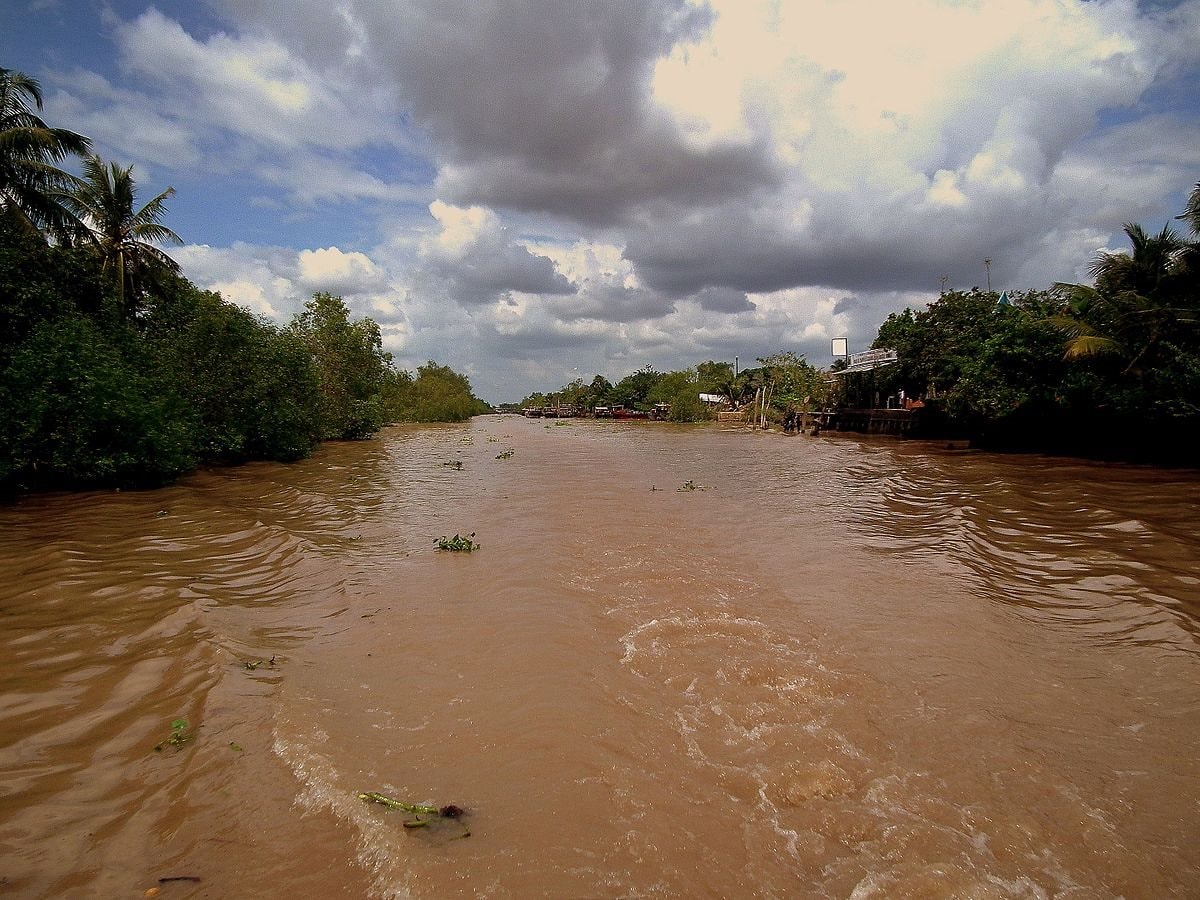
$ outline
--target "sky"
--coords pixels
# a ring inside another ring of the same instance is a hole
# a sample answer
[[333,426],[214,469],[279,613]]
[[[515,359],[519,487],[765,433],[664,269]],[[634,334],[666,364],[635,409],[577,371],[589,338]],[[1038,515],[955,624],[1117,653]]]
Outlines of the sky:
[[185,242],[168,250],[194,284],[284,325],[317,290],[341,295],[354,315],[374,318],[398,367],[411,370],[431,359],[469,376],[476,395],[500,403],[601,374],[614,381],[649,364],[661,372],[794,350],[821,368],[831,363],[830,338],[848,337],[851,351],[867,349],[888,313],[928,305],[945,288],[1040,289],[1081,280],[1097,251],[1123,249],[1126,221],[1157,231],[1181,212],[1200,171],[1200,0],[398,0],[6,0],[0,7],[0,65],[40,79],[48,124],[84,133],[102,158],[133,166],[142,201],[173,186],[166,222]]

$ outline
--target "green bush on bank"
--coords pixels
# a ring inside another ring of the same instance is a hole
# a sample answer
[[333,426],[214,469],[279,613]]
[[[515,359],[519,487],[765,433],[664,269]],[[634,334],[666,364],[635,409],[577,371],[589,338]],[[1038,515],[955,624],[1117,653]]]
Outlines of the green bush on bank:
[[459,422],[490,411],[489,405],[473,396],[468,378],[447,367],[430,361],[418,368],[415,375],[404,371],[393,371],[384,383],[381,398],[382,412],[388,422]]
[[130,334],[106,333],[85,317],[74,315],[41,322],[13,349],[0,381],[0,487],[43,488],[157,484],[175,477],[196,465],[194,424],[188,408],[155,371],[143,348]]
[[53,245],[13,230],[0,220],[0,421],[0,492],[108,486],[157,486],[206,463],[235,463],[256,459],[291,461],[308,455],[319,440],[368,438],[387,420],[458,421],[488,409],[472,395],[467,378],[432,362],[412,374],[396,371],[382,348],[378,326],[368,319],[352,321],[342,298],[319,292],[286,329],[171,274],[158,279],[133,318],[124,316],[97,258],[85,250]]
[[294,460],[307,455],[322,436],[318,371],[304,343],[294,335],[241,308],[233,306],[214,293],[199,291],[181,280],[170,304],[161,303],[149,320],[145,333],[161,368],[190,411],[198,458],[212,462],[236,463],[252,459]]

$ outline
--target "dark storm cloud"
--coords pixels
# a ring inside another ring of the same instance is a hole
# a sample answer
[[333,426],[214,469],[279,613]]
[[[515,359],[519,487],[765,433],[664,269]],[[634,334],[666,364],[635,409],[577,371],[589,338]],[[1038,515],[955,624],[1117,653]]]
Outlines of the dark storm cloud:
[[593,320],[612,323],[629,323],[659,318],[673,311],[675,307],[670,297],[656,291],[640,287],[628,287],[621,284],[586,278],[575,296],[551,299],[547,305],[563,322],[576,322],[582,320]]
[[751,293],[764,293],[802,285],[819,285],[854,291],[921,290],[938,285],[941,274],[947,275],[951,287],[984,283],[983,257],[994,259],[993,277],[1015,273],[1019,261],[1028,257],[1040,235],[1045,212],[1039,196],[994,203],[989,210],[976,210],[969,228],[953,210],[920,210],[917,203],[884,205],[846,199],[839,204],[820,200],[805,227],[789,225],[787,205],[736,203],[692,214],[670,228],[644,226],[630,230],[624,253],[648,287],[681,297],[714,286]]
[[746,292],[726,287],[708,287],[694,295],[693,299],[697,302],[702,309],[713,312],[732,313],[752,311],[757,307],[746,297]]
[[361,49],[365,38],[362,27],[352,14],[350,4],[334,4],[324,0],[288,0],[287,4],[273,0],[207,0],[208,5],[220,12],[227,20],[238,23],[238,31],[251,34],[268,35],[294,49],[309,62],[324,70],[362,62]]
[[594,226],[619,223],[646,198],[664,197],[703,202],[744,193],[777,177],[761,149],[730,146],[696,149],[687,146],[671,121],[648,101],[653,63],[679,41],[694,37],[709,25],[708,11],[676,0],[636,3],[530,3],[423,0],[399,9],[361,11],[375,62],[399,82],[417,121],[430,130],[444,156],[439,194],[460,205],[476,203],[565,216]]
[[521,157],[483,158],[450,166],[437,181],[440,194],[457,203],[484,203],[490,206],[545,213],[599,227],[625,223],[638,209],[660,198],[687,204],[703,204],[749,193],[761,185],[775,183],[776,175],[758,149],[728,147],[696,152],[679,144],[673,131],[665,126],[650,133],[610,136],[612,144],[590,146],[581,156],[544,167]]
[[460,258],[448,259],[433,257],[429,264],[430,272],[446,280],[450,295],[465,303],[476,304],[491,302],[498,294],[508,291],[550,295],[569,294],[575,292],[575,286],[559,273],[550,259],[532,253],[523,247],[506,241],[502,232],[482,236],[472,245],[471,252]]
[[857,297],[847,296],[838,300],[833,309],[833,314],[837,315],[853,311],[859,308],[864,304]]

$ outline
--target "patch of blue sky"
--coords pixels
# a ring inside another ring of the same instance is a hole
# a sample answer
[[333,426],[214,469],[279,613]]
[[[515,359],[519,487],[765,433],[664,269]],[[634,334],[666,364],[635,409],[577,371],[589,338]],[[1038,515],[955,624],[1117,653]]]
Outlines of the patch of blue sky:
[[357,167],[366,174],[387,183],[398,183],[415,186],[432,186],[438,172],[438,168],[431,155],[389,145],[372,144],[359,149],[354,156]]

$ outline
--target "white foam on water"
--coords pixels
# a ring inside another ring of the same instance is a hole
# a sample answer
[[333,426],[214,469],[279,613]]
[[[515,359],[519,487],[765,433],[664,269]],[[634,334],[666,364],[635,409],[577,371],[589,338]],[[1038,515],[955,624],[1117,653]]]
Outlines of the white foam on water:
[[381,815],[357,797],[357,792],[340,787],[337,769],[330,760],[314,748],[327,740],[316,728],[303,737],[282,725],[276,727],[272,748],[274,753],[286,763],[302,786],[293,803],[308,812],[328,811],[355,833],[356,861],[372,877],[372,893],[383,900],[409,900],[413,894],[403,871],[403,852],[396,838],[397,829],[394,823],[386,823]]

